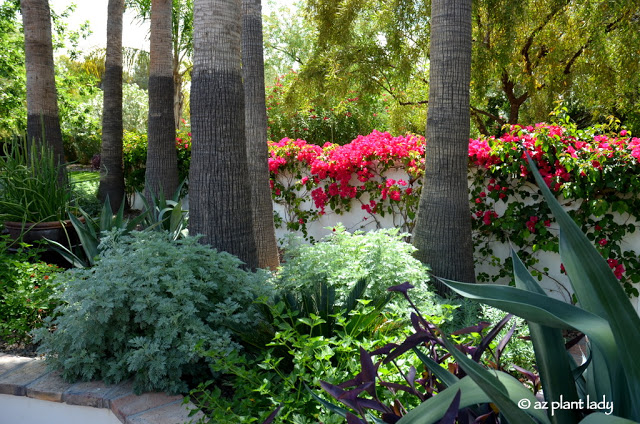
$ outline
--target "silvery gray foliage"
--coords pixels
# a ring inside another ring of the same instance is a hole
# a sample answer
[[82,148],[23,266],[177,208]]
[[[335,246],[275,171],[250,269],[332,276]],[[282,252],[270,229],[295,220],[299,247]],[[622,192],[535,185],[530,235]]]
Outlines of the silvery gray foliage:
[[[94,268],[69,270],[62,276],[61,294],[63,305],[56,309],[56,318],[48,321],[48,327],[36,332],[36,340],[41,342],[40,349],[53,369],[59,369],[66,380],[102,380],[106,383],[116,383],[132,377],[136,392],[156,390],[177,393],[188,389],[184,379],[210,372],[201,351],[218,351],[222,356],[241,347],[234,338],[232,329],[251,330],[261,319],[253,302],[260,297],[270,297],[272,293],[265,272],[254,273],[243,270],[239,259],[225,252],[219,252],[198,243],[197,236],[173,241],[165,232],[134,232],[124,236],[115,231],[103,236],[100,258]],[[195,348],[200,342],[202,349]]]
[[400,284],[407,281],[418,287],[416,297],[421,301],[431,297],[432,293],[426,283],[429,279],[428,272],[429,268],[413,257],[414,247],[402,240],[409,234],[400,233],[398,228],[377,230],[368,232],[358,231],[354,233],[347,232],[342,224],[337,224],[331,234],[321,241],[310,246],[298,240],[292,240],[287,247],[284,262],[275,280],[276,287],[292,291],[303,290],[324,279],[336,289],[336,301],[341,305],[359,279],[366,277],[369,281],[366,295],[372,298],[387,294],[387,287]]

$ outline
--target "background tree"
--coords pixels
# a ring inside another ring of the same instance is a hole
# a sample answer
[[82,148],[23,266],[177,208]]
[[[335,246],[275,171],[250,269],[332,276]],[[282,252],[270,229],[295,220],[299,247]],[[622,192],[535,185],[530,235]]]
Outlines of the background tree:
[[[183,90],[184,81],[191,72],[192,64],[191,60],[193,53],[193,0],[172,0],[172,32],[173,36],[172,41],[173,57],[174,99],[174,116],[176,129],[180,128],[181,120],[185,105],[185,93]],[[130,0],[130,4],[137,12],[142,21],[150,19],[151,4],[151,0]]]
[[242,66],[245,95],[245,109],[246,143],[248,163],[249,178],[251,185],[252,216],[254,233],[258,257],[258,267],[263,268],[270,268],[275,269],[279,264],[278,252],[273,217],[273,206],[269,181],[267,134],[267,123],[265,95],[261,0],[243,0],[242,57]]
[[107,43],[104,78],[103,80],[104,98],[102,121],[102,135],[101,164],[102,170],[98,192],[99,199],[104,202],[108,196],[114,213],[119,209],[124,197],[125,190],[122,163],[123,131],[123,114],[122,110],[123,98],[123,59],[122,40],[124,5],[124,0],[109,0],[107,17]]
[[27,133],[29,138],[48,142],[60,163],[64,162],[63,145],[59,119],[55,78],[51,24],[51,15],[48,0],[20,0],[25,38],[25,50],[27,93]]
[[[496,133],[504,123],[540,121],[546,119],[559,101],[567,103],[574,117],[581,118],[584,124],[611,114],[633,117],[640,130],[640,109],[636,100],[640,83],[638,52],[640,45],[640,34],[635,29],[640,18],[640,3],[630,0],[603,2],[599,0],[531,0],[516,2],[505,0],[478,0],[473,2],[473,61],[471,103],[473,124],[480,133]],[[426,105],[429,67],[428,43],[430,38],[429,1],[375,2],[352,2],[344,0],[309,0],[305,11],[315,30],[313,59],[302,67],[298,82],[301,92],[311,87],[314,92],[338,93],[343,96],[355,86],[358,92],[387,93],[393,105],[390,110],[392,122],[417,105]]]
[[470,122],[471,28],[471,0],[460,0],[453,2],[446,0],[432,0],[431,11],[430,87],[426,134],[426,156],[424,182],[414,232],[413,242],[417,249],[416,256],[422,262],[431,266],[434,275],[458,281],[475,282],[471,225],[467,177]]
[[240,0],[194,0],[194,64],[191,89],[192,141],[192,157],[189,177],[190,201],[190,231],[194,234],[204,234],[202,241],[219,250],[227,251],[237,256],[251,268],[257,267],[258,262],[252,223],[251,192],[248,169],[245,129],[244,91],[242,82],[241,55],[242,40],[241,36],[242,14]]
[[148,144],[146,167],[145,184],[147,195],[151,192],[157,194],[161,192],[170,197],[178,187],[177,156],[175,146],[175,131],[173,111],[174,88],[172,66],[172,0],[152,0],[151,12],[149,96]]

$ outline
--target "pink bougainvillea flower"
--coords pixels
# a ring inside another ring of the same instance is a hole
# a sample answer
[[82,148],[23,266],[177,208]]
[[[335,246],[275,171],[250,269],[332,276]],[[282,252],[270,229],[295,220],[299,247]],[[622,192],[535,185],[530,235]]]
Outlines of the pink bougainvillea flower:
[[527,228],[531,233],[535,233],[535,226],[539,219],[537,216],[531,216],[527,222],[525,224]]
[[606,246],[608,243],[608,241],[604,238],[603,238],[598,241],[598,244],[602,246]]

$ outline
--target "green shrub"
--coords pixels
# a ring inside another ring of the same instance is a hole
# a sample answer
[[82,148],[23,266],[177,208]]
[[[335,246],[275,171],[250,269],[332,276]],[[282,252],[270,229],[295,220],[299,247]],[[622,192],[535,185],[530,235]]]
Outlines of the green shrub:
[[95,268],[69,270],[62,280],[61,298],[66,303],[56,310],[58,316],[48,322],[49,328],[37,332],[37,340],[41,341],[40,351],[46,354],[52,369],[60,369],[65,380],[83,380],[100,379],[109,384],[132,378],[136,392],[151,390],[182,392],[187,389],[186,379],[207,376],[206,360],[197,346],[220,355],[227,355],[242,348],[234,338],[233,329],[242,328],[247,330],[258,324],[258,311],[252,304],[258,297],[270,294],[264,276],[242,270],[240,260],[225,252],[218,252],[198,243],[198,238],[190,237],[174,241],[165,232],[135,232],[117,237],[117,232],[104,234],[101,242],[105,247]]
[[[128,195],[144,191],[147,153],[147,134],[125,131],[123,141],[123,158],[125,185],[125,190]],[[181,182],[187,180],[189,170],[191,154],[191,134],[186,124],[176,136],[176,142],[175,142],[178,166],[178,176]],[[183,186],[185,190],[188,188],[188,183]]]
[[365,233],[361,232],[348,233],[342,225],[338,224],[330,235],[321,242],[311,245],[293,242],[288,246],[283,265],[275,280],[277,287],[289,290],[298,290],[324,280],[336,289],[336,302],[344,302],[346,296],[360,278],[367,277],[369,281],[368,294],[371,299],[386,292],[387,288],[407,281],[420,288],[424,299],[430,296],[426,283],[428,279],[428,268],[412,256],[415,248],[401,239],[407,235],[399,233],[398,229],[382,229]]
[[81,208],[90,215],[94,216],[99,214],[102,205],[97,196],[99,181],[99,173],[88,171],[71,171],[69,175],[72,190],[71,195],[73,207]]
[[32,249],[28,250],[20,248],[13,254],[8,251],[10,242],[7,237],[0,237],[0,339],[10,343],[30,340],[29,332],[35,328],[42,326],[43,320],[59,303],[55,293],[56,279],[59,269],[52,265],[41,262],[35,262],[36,252]]

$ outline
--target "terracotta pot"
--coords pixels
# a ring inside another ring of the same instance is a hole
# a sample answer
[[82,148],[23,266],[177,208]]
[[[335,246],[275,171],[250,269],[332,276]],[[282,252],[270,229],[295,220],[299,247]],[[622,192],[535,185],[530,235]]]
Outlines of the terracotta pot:
[[[12,240],[20,240],[22,235],[22,241],[30,244],[46,239],[52,240],[69,247],[69,241],[71,241],[71,245],[76,245],[79,240],[76,232],[70,220],[65,221],[55,221],[38,223],[4,222],[5,228]],[[84,216],[79,219],[84,222]]]

